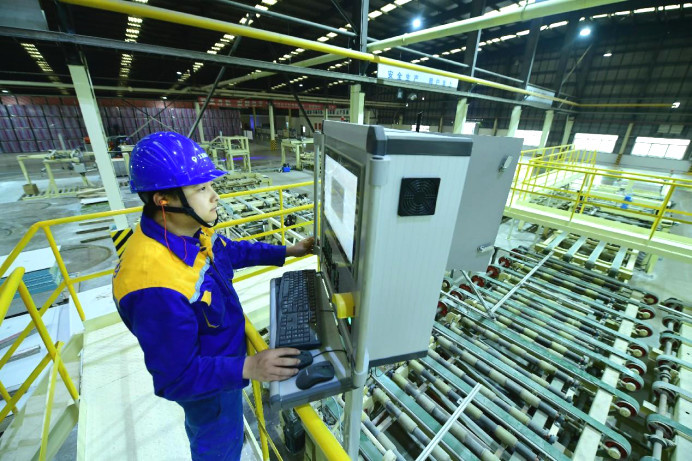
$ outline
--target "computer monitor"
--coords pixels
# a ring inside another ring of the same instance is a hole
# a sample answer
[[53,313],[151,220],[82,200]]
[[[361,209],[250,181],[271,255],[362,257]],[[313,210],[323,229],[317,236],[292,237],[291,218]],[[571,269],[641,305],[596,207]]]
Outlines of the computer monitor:
[[327,155],[325,161],[325,183],[324,210],[325,216],[339,243],[348,261],[353,264],[354,244],[355,240],[356,208],[358,181],[357,176],[336,160],[333,155]]
[[355,289],[355,281],[359,240],[358,236],[361,220],[359,204],[363,186],[361,179],[364,173],[364,167],[355,159],[341,152],[337,146],[329,145],[324,148],[324,162],[322,168],[322,213],[323,255],[325,259],[322,265],[327,281],[329,290],[332,294]]

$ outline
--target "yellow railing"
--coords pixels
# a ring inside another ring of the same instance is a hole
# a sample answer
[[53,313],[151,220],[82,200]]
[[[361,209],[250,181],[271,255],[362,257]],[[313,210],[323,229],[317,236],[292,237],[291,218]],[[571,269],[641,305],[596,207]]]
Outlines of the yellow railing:
[[[612,214],[609,218],[601,218],[603,222],[610,222],[613,232],[629,233],[636,244],[650,242],[655,238],[672,249],[677,244],[681,246],[681,251],[689,252],[688,248],[692,248],[692,239],[679,235],[662,236],[659,228],[668,228],[675,224],[692,224],[692,213],[671,207],[671,200],[677,191],[692,192],[692,180],[660,175],[630,172],[596,167],[594,152],[577,152],[572,149],[551,148],[522,152],[505,210],[505,215],[530,220],[529,214],[533,211],[544,216],[551,214],[565,225],[573,224],[579,217],[580,224],[598,225],[595,217],[589,217],[585,212],[586,207],[593,206]],[[561,205],[561,209],[556,209],[548,204],[537,203],[536,198],[552,200]],[[623,192],[619,189],[629,191],[636,190],[648,192],[655,197],[647,197],[642,193]],[[612,187],[617,181],[623,187]],[[548,225],[547,217],[544,224]]]
[[[72,398],[78,403],[79,395],[60,357],[61,343],[54,344],[42,320],[42,316],[66,287],[82,321],[86,318],[75,288],[77,283],[113,274],[113,269],[105,270],[75,277],[70,276],[52,232],[52,227],[65,224],[99,219],[142,212],[140,207],[41,221],[31,225],[0,267],[1,278],[39,230],[43,231],[54,255],[63,280],[38,310],[23,280],[24,268],[19,268],[13,271],[0,288],[0,323],[2,323],[17,290],[31,317],[31,321],[0,360],[0,369],[6,364],[24,339],[36,328],[48,352],[44,358],[12,397],[0,381],[0,396],[7,402],[0,412],[0,422],[12,411],[17,413],[16,404],[45,367],[52,361],[54,365],[49,380],[49,390],[39,455],[45,459],[56,378],[56,373],[60,374]],[[222,199],[275,191],[279,193],[279,210],[238,219],[218,224],[217,229],[276,217],[280,217],[280,228],[245,237],[245,240],[281,233],[281,242],[285,244],[285,231],[310,225],[315,221],[309,221],[286,227],[283,219],[285,215],[314,208],[312,204],[284,209],[284,190],[314,185],[311,181],[306,182],[231,193],[221,195]],[[330,460],[348,459],[343,448],[308,404],[296,409],[308,431]],[[252,386],[255,399],[255,409],[260,431],[260,438],[264,459],[269,460],[267,436],[261,398],[261,389],[258,382],[253,381]],[[250,321],[246,319],[245,330],[248,341],[248,353],[253,354],[268,347]],[[272,268],[266,268],[235,277],[233,281],[237,282],[265,272]],[[285,263],[294,263],[304,258],[293,258]]]

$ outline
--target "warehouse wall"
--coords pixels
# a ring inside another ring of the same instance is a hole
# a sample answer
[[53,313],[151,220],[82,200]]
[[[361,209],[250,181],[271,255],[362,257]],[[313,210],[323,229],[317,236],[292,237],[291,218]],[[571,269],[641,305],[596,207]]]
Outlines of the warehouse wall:
[[[0,111],[0,153],[17,153],[38,152],[54,149],[61,149],[58,135],[62,135],[66,148],[70,149],[83,146],[83,140],[87,134],[76,97],[52,97],[2,96]],[[133,143],[152,132],[170,130],[186,134],[194,123],[195,113],[192,101],[179,102],[154,100],[102,98],[98,102],[106,136],[121,135],[132,136]],[[208,108],[202,120],[206,140],[222,134],[226,135],[237,135],[241,133],[240,115],[238,110],[230,109]]]

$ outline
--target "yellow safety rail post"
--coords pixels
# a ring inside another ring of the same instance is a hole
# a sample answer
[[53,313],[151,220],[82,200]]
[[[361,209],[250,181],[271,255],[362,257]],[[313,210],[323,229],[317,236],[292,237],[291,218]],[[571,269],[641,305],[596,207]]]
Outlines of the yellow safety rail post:
[[654,234],[666,211],[670,200],[676,187],[673,183],[669,188],[664,200],[663,201],[660,208],[658,210],[658,215],[656,219],[652,224],[651,231],[649,235],[649,240],[653,238]]
[[[574,215],[581,202],[584,197],[582,194],[586,184],[589,174],[585,173],[580,187],[578,191],[576,193],[577,200],[575,202],[570,215],[569,221],[572,221]],[[585,201],[588,200],[587,198]]]
[[[252,386],[255,403],[255,414],[258,422],[263,461],[269,461],[269,455],[266,426],[263,409],[260,381],[252,380]],[[247,355],[252,356],[258,352],[248,337],[247,341]],[[249,329],[255,330],[248,318],[245,315],[245,323],[246,337]]]
[[[283,214],[280,215],[281,238],[282,245],[285,245],[285,229],[284,231],[285,224],[284,220],[285,218]],[[283,201],[283,189],[280,189],[279,192],[280,209],[282,212],[284,208]]]
[[56,345],[57,356],[51,371],[46,401],[46,408],[44,416],[44,420],[42,430],[41,444],[39,454],[39,461],[45,461],[46,457],[46,451],[48,443],[48,436],[50,429],[50,422],[55,391],[55,384],[57,381],[57,371],[62,362],[60,355],[60,352],[63,346],[63,343],[59,341]]
[[[294,409],[301,419],[306,429],[323,452],[330,461],[350,460],[343,448],[326,426],[312,407],[308,404],[304,404],[294,408]],[[254,349],[258,352],[268,349],[268,346],[248,319],[246,317],[245,330],[246,336],[248,341]],[[257,419],[260,421],[260,412],[258,411]],[[264,418],[262,413],[262,423],[264,423]]]
[[[10,398],[3,397],[7,402],[0,412],[0,422],[12,411],[17,412],[16,404],[52,359],[54,363],[54,369],[59,372],[70,395],[76,403],[79,399],[79,395],[68,373],[59,357],[59,352],[51,338],[27,288],[22,279],[24,272],[24,268],[20,267],[13,271],[0,288],[0,322],[4,319],[10,304],[16,292],[18,292],[30,315],[34,326],[37,330],[48,352],[29,376],[20,386],[16,393]],[[0,362],[0,367],[7,363],[13,352],[18,348],[19,344],[28,334],[31,328],[31,323],[5,354]]]

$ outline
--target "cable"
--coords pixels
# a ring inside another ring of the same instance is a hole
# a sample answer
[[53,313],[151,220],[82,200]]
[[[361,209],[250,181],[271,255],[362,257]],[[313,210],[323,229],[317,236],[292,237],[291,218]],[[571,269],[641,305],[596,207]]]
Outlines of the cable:
[[314,358],[329,352],[342,352],[346,355],[347,359],[348,357],[345,350],[343,349],[329,349],[331,350],[326,350],[319,353],[313,356],[313,358]]

